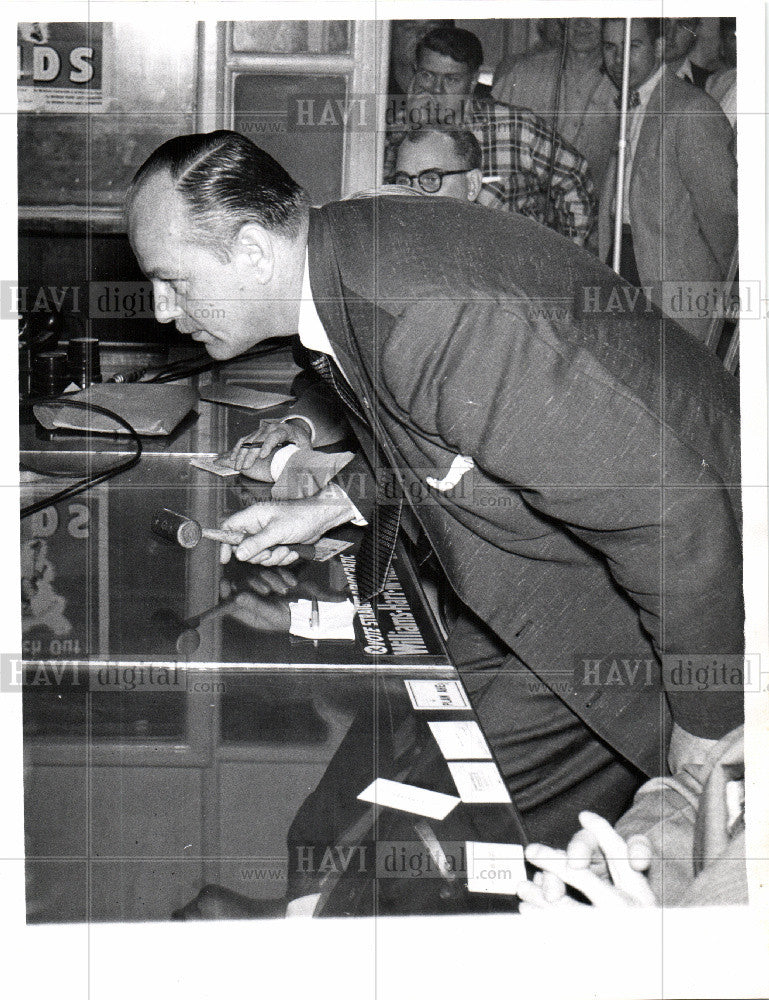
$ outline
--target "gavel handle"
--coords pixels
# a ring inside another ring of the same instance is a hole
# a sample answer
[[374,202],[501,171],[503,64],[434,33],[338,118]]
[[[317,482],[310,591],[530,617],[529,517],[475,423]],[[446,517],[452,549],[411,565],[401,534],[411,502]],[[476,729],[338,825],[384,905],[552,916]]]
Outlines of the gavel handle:
[[[203,528],[202,533],[203,537],[222,543],[226,543],[235,546],[239,545],[246,537],[246,533],[230,529]],[[314,545],[303,544],[289,545],[290,550],[295,553],[301,558],[311,560],[315,557],[316,551]]]

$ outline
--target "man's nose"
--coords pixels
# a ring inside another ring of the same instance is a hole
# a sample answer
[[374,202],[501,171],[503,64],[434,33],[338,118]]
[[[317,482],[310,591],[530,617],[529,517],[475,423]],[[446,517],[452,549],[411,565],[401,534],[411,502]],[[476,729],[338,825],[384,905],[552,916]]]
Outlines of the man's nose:
[[155,318],[160,323],[167,323],[172,322],[184,315],[180,302],[180,298],[171,286],[163,282],[153,281],[153,303]]

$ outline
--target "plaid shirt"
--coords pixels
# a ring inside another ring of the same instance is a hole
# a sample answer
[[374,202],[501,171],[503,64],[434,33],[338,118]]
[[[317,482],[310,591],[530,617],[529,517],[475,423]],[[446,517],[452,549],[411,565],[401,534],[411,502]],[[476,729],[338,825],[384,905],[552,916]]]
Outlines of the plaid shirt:
[[[547,225],[583,246],[593,230],[596,220],[597,200],[585,157],[550,128],[546,122],[531,111],[486,100],[474,100],[467,125],[479,141],[483,155],[483,177],[497,177],[501,179],[484,183],[477,201],[486,207],[513,210]],[[386,143],[384,178],[390,183],[394,174],[398,142],[402,133],[397,127]],[[553,170],[549,211],[547,202],[548,179],[551,157],[553,155]]]

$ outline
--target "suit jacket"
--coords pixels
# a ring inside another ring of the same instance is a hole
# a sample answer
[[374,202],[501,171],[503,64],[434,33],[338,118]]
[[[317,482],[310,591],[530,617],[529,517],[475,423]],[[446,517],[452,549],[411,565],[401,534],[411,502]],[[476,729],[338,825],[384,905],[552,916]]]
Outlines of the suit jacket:
[[[583,662],[649,661],[658,680],[661,653],[702,654],[740,653],[743,642],[739,508],[739,427],[737,383],[694,339],[641,299],[621,316],[602,307],[610,297],[633,290],[591,255],[529,219],[451,200],[392,197],[332,203],[311,213],[309,244],[310,277],[316,306],[335,351],[373,425],[385,459],[392,466],[452,586],[460,597],[595,733],[649,775],[664,770],[664,707],[652,682],[604,684]],[[669,687],[668,697],[676,721],[695,736],[718,737],[740,722],[742,695],[681,693]],[[436,487],[455,463],[465,470],[453,490]]]
[[[713,310],[712,303],[694,298],[705,290],[694,289],[690,308],[688,290],[695,281],[708,287],[725,280],[737,238],[737,168],[733,150],[733,132],[719,106],[706,93],[679,79],[669,69],[664,72],[648,103],[633,160],[629,191],[629,213],[637,267],[642,286],[650,288],[653,302],[701,339],[705,338]],[[599,207],[599,250],[602,261],[611,253],[616,175],[616,157],[607,173]]]

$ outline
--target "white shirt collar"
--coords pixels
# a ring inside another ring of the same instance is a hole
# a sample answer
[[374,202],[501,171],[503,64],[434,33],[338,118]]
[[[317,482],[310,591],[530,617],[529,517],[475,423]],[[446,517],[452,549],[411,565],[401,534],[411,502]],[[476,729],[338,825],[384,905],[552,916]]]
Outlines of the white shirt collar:
[[693,73],[691,60],[687,55],[681,63],[676,71],[676,77],[679,79],[683,79],[693,83]]
[[312,293],[310,278],[308,253],[306,251],[298,325],[298,335],[303,346],[311,350],[317,351],[328,355],[338,362],[324,327],[316,309]]
[[638,87],[639,103],[639,111],[645,109],[654,90],[660,80],[665,69],[665,64],[661,63],[657,70],[642,84]]

